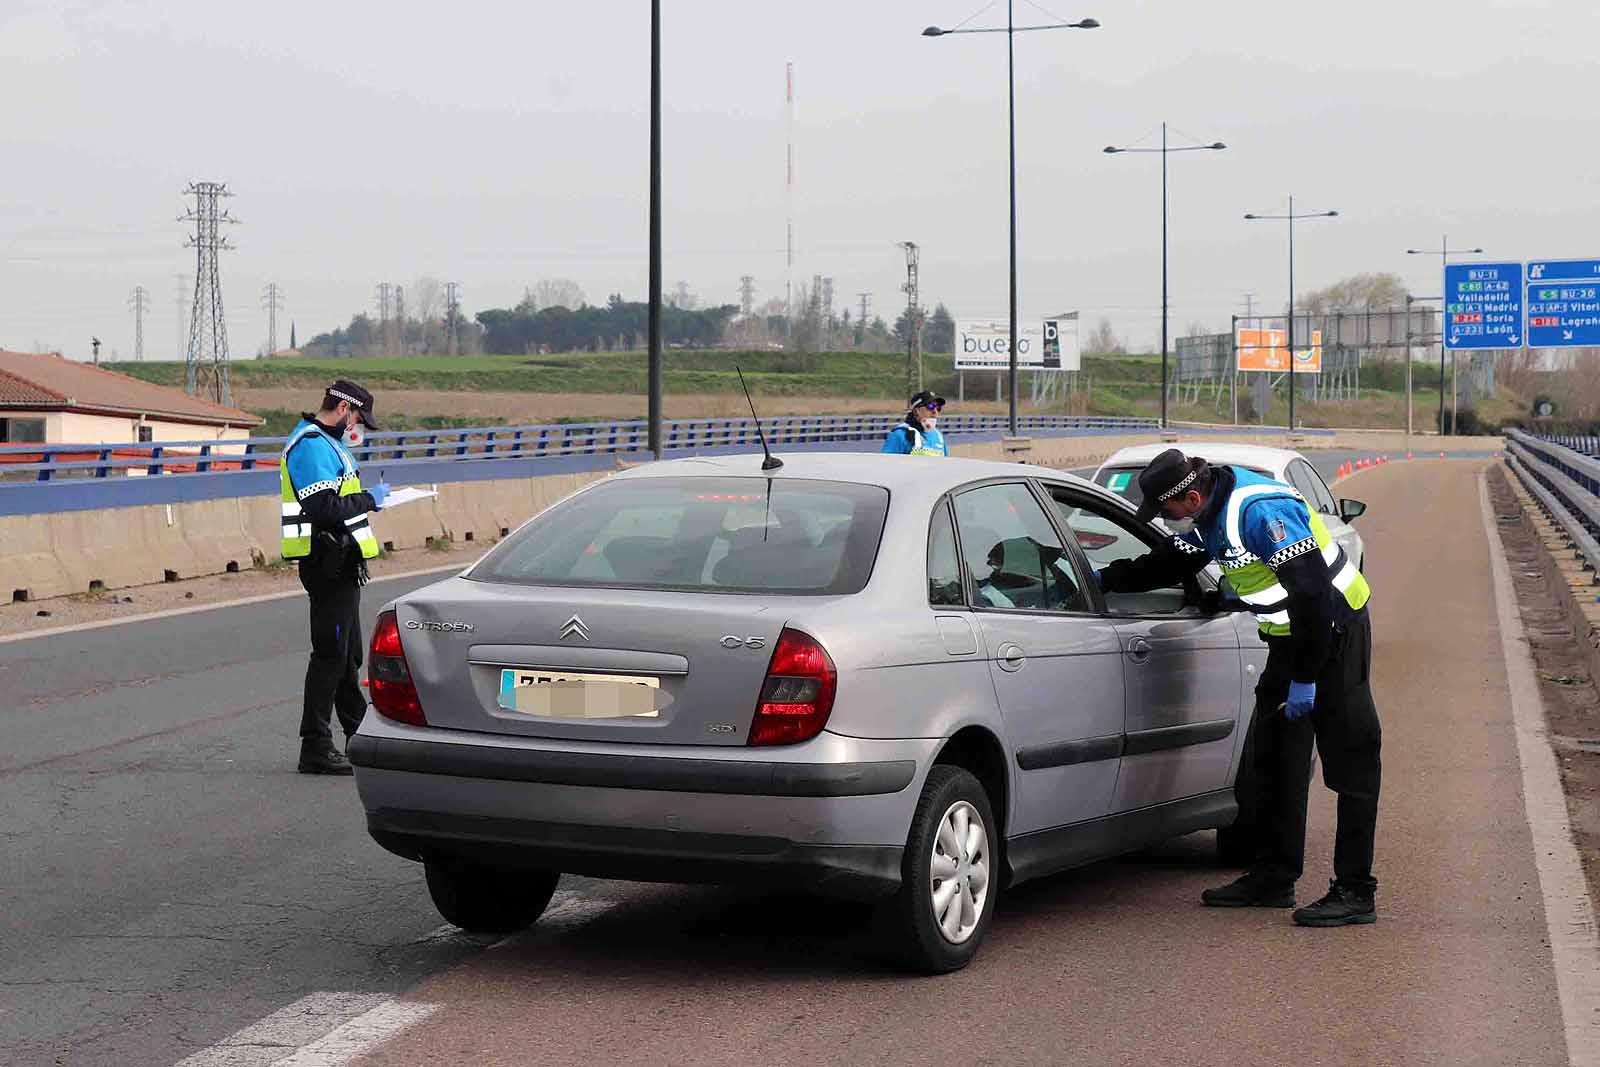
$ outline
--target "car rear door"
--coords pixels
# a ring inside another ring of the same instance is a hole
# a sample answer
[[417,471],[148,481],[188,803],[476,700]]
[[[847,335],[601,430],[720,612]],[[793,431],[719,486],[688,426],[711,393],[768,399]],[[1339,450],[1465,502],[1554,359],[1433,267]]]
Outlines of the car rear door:
[[[1232,614],[1206,613],[1196,606],[1199,578],[1175,586],[1136,594],[1101,594],[1100,601],[1119,639],[1125,682],[1124,747],[1120,774],[1110,810],[1117,813],[1223,789],[1238,741],[1242,683],[1240,645]],[[1139,524],[1120,505],[1085,491],[1054,485],[1047,488],[1063,523],[1092,567],[1100,570],[1115,560],[1139,557],[1149,551],[1162,535],[1146,524]]]
[[1029,482],[1019,480],[984,484],[957,492],[953,499],[969,604],[982,633],[993,684],[1018,772],[1009,830],[1012,836],[1103,816],[1109,809],[1117,779],[1123,727],[1123,674],[1118,633],[1110,621],[1092,609],[1081,577]]

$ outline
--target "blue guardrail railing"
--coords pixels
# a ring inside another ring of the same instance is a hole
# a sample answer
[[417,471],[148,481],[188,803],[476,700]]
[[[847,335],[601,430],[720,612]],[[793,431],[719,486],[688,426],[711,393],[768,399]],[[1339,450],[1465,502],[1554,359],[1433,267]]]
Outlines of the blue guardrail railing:
[[[277,460],[287,437],[230,440],[97,444],[28,444],[0,446],[0,516],[275,494],[278,490]],[[368,475],[398,485],[481,480],[604,469],[623,459],[643,460],[649,457],[647,424],[641,420],[592,423],[489,427],[373,433],[355,455]],[[894,415],[780,416],[761,422],[770,446],[794,451],[873,451],[902,416]],[[668,420],[663,425],[663,445],[668,456],[739,453],[760,448],[755,421],[747,418]],[[1018,418],[1019,434],[1041,437],[1150,432],[1158,427],[1155,419],[1105,416],[1035,415]],[[954,444],[999,440],[1008,427],[1001,416],[951,415],[940,419],[941,428]]]

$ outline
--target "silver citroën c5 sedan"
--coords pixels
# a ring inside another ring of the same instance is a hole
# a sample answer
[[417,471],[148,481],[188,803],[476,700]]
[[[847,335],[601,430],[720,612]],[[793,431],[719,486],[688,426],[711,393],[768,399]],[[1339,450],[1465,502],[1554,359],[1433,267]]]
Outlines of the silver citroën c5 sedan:
[[948,972],[974,956],[1004,886],[1235,820],[1234,790],[1255,679],[1265,656],[1248,616],[1213,610],[1208,577],[1140,595],[1101,595],[1090,570],[1141,553],[1163,536],[1113,493],[1072,475],[1015,463],[813,452],[765,473],[759,456],[685,459],[645,466],[603,479],[530,520],[463,574],[396,599],[379,614],[368,667],[372,707],[349,749],[372,837],[393,853],[424,863],[430,894],[445,919],[469,930],[505,932],[527,927],[543,912],[562,872],[651,881],[775,880],[829,894],[882,900],[900,948],[918,968]]

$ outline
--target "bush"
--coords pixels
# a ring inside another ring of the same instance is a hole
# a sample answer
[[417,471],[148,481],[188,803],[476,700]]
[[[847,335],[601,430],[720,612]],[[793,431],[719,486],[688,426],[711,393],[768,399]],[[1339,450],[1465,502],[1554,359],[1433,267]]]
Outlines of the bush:
[[[1463,436],[1495,435],[1502,432],[1501,425],[1480,416],[1476,409],[1464,408],[1457,412],[1454,421],[1455,434]],[[1440,416],[1442,413],[1442,425],[1436,427],[1442,435],[1452,423],[1450,412],[1447,410],[1441,413],[1435,412],[1436,423],[1441,422]]]

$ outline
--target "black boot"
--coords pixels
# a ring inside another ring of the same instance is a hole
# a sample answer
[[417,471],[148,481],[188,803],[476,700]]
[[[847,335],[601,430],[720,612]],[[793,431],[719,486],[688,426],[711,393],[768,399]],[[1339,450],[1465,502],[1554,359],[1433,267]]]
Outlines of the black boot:
[[1297,925],[1318,927],[1339,926],[1351,924],[1370,924],[1376,921],[1374,892],[1343,885],[1336,880],[1331,882],[1328,894],[1316,902],[1296,910],[1291,917]]
[[297,768],[300,773],[330,775],[353,775],[353,768],[344,755],[337,750],[331,741],[303,741]]
[[1214,907],[1251,907],[1292,908],[1295,903],[1293,884],[1275,881],[1253,873],[1248,873],[1229,884],[1202,892],[1202,904]]

